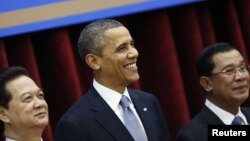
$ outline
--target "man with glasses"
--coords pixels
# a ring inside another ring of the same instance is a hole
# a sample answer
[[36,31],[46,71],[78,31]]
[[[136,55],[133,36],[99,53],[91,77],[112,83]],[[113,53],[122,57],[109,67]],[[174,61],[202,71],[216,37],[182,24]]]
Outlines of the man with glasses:
[[200,83],[206,93],[205,94],[206,98],[205,105],[199,113],[186,125],[180,130],[176,140],[179,141],[207,141],[208,135],[208,125],[214,124],[229,125],[237,124],[240,125],[248,125],[250,122],[250,108],[240,107],[247,99],[249,95],[249,73],[248,69],[249,67],[242,56],[238,50],[231,45],[227,43],[217,43],[206,47],[200,55],[197,62],[197,70],[200,77]]

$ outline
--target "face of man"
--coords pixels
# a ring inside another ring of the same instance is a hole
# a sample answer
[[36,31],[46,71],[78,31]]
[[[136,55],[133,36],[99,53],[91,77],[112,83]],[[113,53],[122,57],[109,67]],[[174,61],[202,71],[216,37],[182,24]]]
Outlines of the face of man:
[[45,127],[48,123],[48,107],[46,102],[44,98],[44,95],[41,89],[37,86],[33,80],[26,76],[20,76],[10,81],[6,84],[6,88],[8,92],[12,95],[12,98],[9,103],[9,107],[6,111],[6,115],[8,119],[8,121],[10,125],[15,127],[16,128],[21,128],[25,129],[25,127]]
[[239,106],[248,98],[249,92],[249,74],[244,60],[240,53],[236,50],[231,50],[231,51],[215,54],[212,59],[215,65],[213,72],[214,75],[210,76],[211,84],[212,88],[212,92],[209,97],[211,98],[209,99],[218,106],[226,108],[228,105]]
[[98,58],[100,59],[100,68],[99,72],[101,77],[101,80],[109,86],[126,86],[131,83],[136,81],[140,78],[139,77],[137,70],[137,66],[136,64],[138,56],[138,53],[134,46],[134,41],[131,36],[128,30],[124,27],[117,27],[119,28],[115,28],[107,30],[104,34],[106,40],[106,44],[102,51],[102,57]]

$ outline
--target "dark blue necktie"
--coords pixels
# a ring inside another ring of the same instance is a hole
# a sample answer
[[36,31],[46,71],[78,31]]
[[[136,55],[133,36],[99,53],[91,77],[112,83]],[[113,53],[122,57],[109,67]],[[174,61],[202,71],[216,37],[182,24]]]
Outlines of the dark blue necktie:
[[134,139],[136,141],[147,141],[147,139],[146,135],[143,131],[142,127],[140,125],[138,120],[133,112],[129,106],[129,101],[128,99],[124,94],[121,99],[120,104],[123,110],[123,114],[124,124]]
[[236,116],[232,122],[232,125],[244,125],[244,121],[243,120],[240,116]]

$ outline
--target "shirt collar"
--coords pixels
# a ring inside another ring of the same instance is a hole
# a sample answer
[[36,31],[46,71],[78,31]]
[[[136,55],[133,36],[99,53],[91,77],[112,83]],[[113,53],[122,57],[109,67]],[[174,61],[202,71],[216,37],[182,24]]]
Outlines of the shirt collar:
[[104,86],[99,83],[94,79],[93,81],[93,85],[94,87],[100,95],[114,111],[118,108],[120,100],[122,96],[122,95],[126,95],[128,98],[130,102],[130,104],[132,104],[131,99],[128,92],[127,88],[126,87],[124,93],[122,93],[122,94],[115,91],[109,88]]
[[5,141],[15,141],[15,140],[8,138],[7,137]]
[[205,104],[208,108],[222,120],[224,124],[228,125],[232,125],[231,124],[235,116],[239,116],[243,119],[246,124],[247,122],[246,117],[244,115],[241,111],[240,107],[239,110],[239,112],[235,115],[232,114],[226,111],[215,105],[210,101],[207,99],[206,98]]
[[[4,141],[15,141],[17,140],[9,139],[11,138],[6,138],[6,140]],[[43,141],[42,137],[41,140],[42,141]]]

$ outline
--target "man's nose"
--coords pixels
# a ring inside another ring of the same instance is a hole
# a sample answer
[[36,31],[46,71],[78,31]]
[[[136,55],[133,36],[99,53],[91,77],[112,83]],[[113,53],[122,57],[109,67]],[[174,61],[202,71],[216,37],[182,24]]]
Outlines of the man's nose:
[[242,72],[238,70],[236,70],[235,73],[235,79],[238,80],[243,80],[247,77],[245,76],[250,74],[245,74],[248,72]]
[[128,55],[129,58],[137,58],[139,55],[137,49],[133,47],[130,47]]
[[43,105],[44,101],[43,99],[40,99],[36,97],[34,99],[34,106],[35,108],[40,107]]

